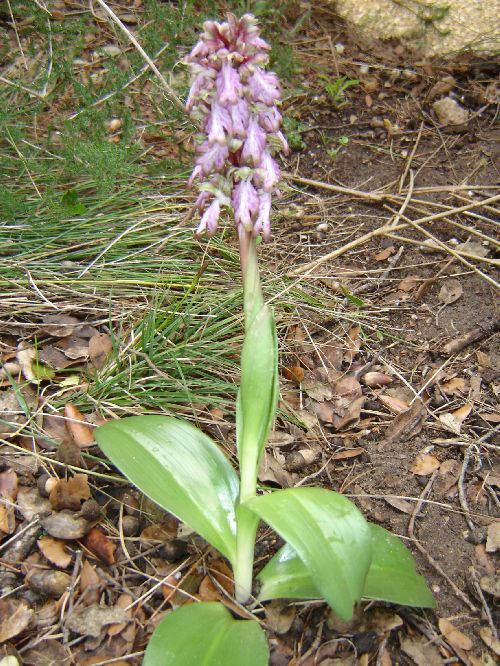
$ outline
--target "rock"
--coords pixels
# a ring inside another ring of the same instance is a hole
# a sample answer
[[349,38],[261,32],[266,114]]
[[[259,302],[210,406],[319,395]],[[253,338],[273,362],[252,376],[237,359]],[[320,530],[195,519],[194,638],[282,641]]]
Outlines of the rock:
[[69,586],[71,582],[71,576],[62,571],[41,569],[34,569],[29,572],[25,579],[26,584],[34,591],[52,598],[59,599]]
[[433,109],[440,123],[441,124],[446,126],[451,125],[460,125],[465,123],[468,121],[469,115],[468,111],[461,106],[452,97],[445,97],[433,103]]
[[40,523],[50,536],[65,540],[69,540],[80,539],[90,530],[90,524],[86,519],[77,515],[70,511],[60,511],[44,518]]

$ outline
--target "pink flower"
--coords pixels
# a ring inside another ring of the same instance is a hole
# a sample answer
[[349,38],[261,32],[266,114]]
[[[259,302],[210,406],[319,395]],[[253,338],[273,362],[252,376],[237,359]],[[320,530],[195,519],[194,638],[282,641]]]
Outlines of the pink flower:
[[227,137],[232,134],[233,131],[231,118],[229,112],[222,106],[215,101],[211,107],[211,111],[207,121],[208,139],[209,144],[213,144],[215,142],[222,144],[227,143]]
[[259,199],[255,189],[249,180],[241,180],[236,186],[233,191],[232,202],[237,225],[242,225],[247,231],[251,231],[253,227],[253,221],[259,209]]
[[274,104],[274,102],[280,98],[279,82],[277,76],[272,72],[264,72],[261,68],[256,68],[253,74],[248,81],[250,92],[254,102],[261,102],[270,106]]
[[233,135],[240,138],[245,138],[247,134],[247,130],[250,112],[249,111],[248,104],[245,99],[240,99],[235,104],[230,107],[230,111],[233,128]]
[[280,177],[280,171],[276,162],[267,150],[262,154],[258,170],[260,184],[264,191],[268,193],[271,192],[279,181]]
[[266,134],[260,126],[255,116],[253,114],[248,125],[247,136],[242,149],[241,158],[244,164],[256,165],[259,164],[260,160],[266,144]]
[[281,144],[283,152],[287,155],[288,155],[290,151],[288,143],[285,137],[281,131],[279,131],[275,133],[275,135],[279,140]]
[[209,236],[214,234],[217,228],[218,221],[220,214],[220,205],[218,200],[214,199],[203,215],[196,231],[197,236],[201,235],[206,230]]
[[258,196],[259,200],[259,206],[258,215],[253,228],[253,235],[257,237],[261,232],[265,240],[268,240],[270,236],[270,221],[271,199],[271,194],[268,192],[259,192]]
[[259,112],[259,122],[266,132],[274,132],[278,131],[281,125],[282,117],[278,110],[275,106],[270,107],[265,109],[267,110]]
[[229,153],[227,145],[223,144],[215,143],[211,146],[206,140],[198,149],[199,154],[196,159],[196,163],[200,168],[203,174],[207,175],[214,171],[219,171],[223,168],[224,163],[227,158]]
[[240,78],[237,72],[233,67],[230,62],[226,61],[222,65],[220,72],[217,77],[216,81],[220,104],[224,105],[228,102],[232,104],[236,103],[241,96],[242,88]]

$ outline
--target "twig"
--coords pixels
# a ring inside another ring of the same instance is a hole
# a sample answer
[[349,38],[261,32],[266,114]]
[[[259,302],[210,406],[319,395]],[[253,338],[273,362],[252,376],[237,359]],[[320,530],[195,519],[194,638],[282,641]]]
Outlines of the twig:
[[185,109],[183,104],[153,61],[144,50],[137,40],[108,5],[102,0],[96,0],[99,5],[100,5],[127,37],[141,55],[148,65],[158,78],[171,100],[178,109],[185,113]]
[[414,527],[416,519],[421,509],[423,502],[430,491],[438,473],[437,469],[432,475],[422,492],[415,508],[410,518],[408,526],[408,534],[417,548],[424,556],[435,570],[447,581],[457,597],[461,599],[472,611],[477,612],[478,609],[473,605],[465,594],[460,589],[430,554],[426,550],[420,543],[414,534]]
[[469,345],[493,334],[500,330],[500,319],[484,326],[478,326],[448,343],[443,348],[443,352],[446,354],[453,354],[459,352]]
[[289,172],[283,172],[283,176],[287,179],[297,183],[331,191],[369,200],[375,202],[380,202],[385,200],[389,196],[373,192],[366,192],[362,191],[335,185],[321,181],[318,181],[297,176]]
[[[76,583],[78,578],[81,563],[82,559],[82,551],[78,549],[75,555],[75,559],[69,589],[69,596],[66,616],[67,618],[70,616],[73,609]],[[66,625],[66,620],[63,629],[63,644],[67,645],[69,638],[69,630]]]
[[475,531],[475,526],[470,517],[470,512],[464,488],[464,480],[470,460],[471,452],[473,448],[478,452],[477,444],[472,444],[464,451],[464,458],[458,482],[459,501],[464,513],[464,517],[471,532]]
[[480,599],[483,607],[484,612],[487,618],[489,624],[491,628],[493,637],[498,641],[498,635],[497,626],[494,621],[489,607],[484,595],[476,574],[474,567],[470,567],[469,570],[474,588]]

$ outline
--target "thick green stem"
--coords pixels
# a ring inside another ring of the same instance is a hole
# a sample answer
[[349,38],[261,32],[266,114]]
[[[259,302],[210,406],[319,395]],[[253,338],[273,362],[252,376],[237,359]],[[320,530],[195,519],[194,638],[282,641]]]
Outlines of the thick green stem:
[[246,603],[251,596],[252,592],[253,565],[254,559],[254,551],[256,532],[259,520],[255,514],[245,507],[240,505],[236,511],[237,522],[236,557],[233,568],[235,583],[235,592],[236,600],[240,603]]

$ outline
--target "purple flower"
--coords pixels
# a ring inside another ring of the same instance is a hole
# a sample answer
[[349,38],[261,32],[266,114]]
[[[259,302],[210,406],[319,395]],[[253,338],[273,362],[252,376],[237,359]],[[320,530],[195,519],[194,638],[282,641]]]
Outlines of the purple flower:
[[197,236],[201,235],[203,232],[207,231],[208,235],[210,236],[214,234],[217,228],[218,221],[220,214],[220,205],[218,200],[214,198],[214,200],[206,210],[203,215],[196,231]]
[[213,171],[219,171],[223,168],[224,163],[227,158],[229,153],[227,145],[215,143],[211,146],[207,140],[199,147],[198,152],[200,153],[196,159],[196,164],[200,167],[203,174],[208,175]]
[[244,164],[257,165],[259,163],[266,144],[266,134],[257,121],[255,115],[252,116],[248,125],[247,136],[242,149],[241,158]]
[[256,68],[253,74],[248,81],[250,93],[254,102],[261,102],[267,105],[272,106],[280,97],[279,82],[275,73],[271,72],[264,72],[261,68]]
[[267,150],[262,154],[258,170],[259,181],[261,186],[265,192],[270,193],[279,181],[280,177],[280,171],[278,165],[269,152]]
[[197,179],[200,192],[193,208],[203,214],[197,232],[215,232],[221,208],[232,209],[239,233],[251,232],[255,235],[262,233],[265,238],[269,238],[271,199],[280,177],[280,171],[273,154],[289,149],[281,130],[281,115],[277,107],[280,97],[280,87],[276,74],[265,71],[268,60],[269,45],[263,40],[255,17],[247,13],[239,19],[230,13],[226,22],[206,21],[200,39],[186,59],[191,71],[191,86],[185,107],[200,128],[203,138],[196,150],[195,167],[188,181],[190,186]]
[[238,74],[229,61],[225,61],[222,65],[220,72],[216,80],[217,89],[220,104],[224,105],[228,102],[232,104],[237,102],[241,95],[242,89],[242,85]]
[[281,131],[277,131],[275,135],[279,140],[281,144],[283,152],[287,155],[288,155],[290,151],[288,143],[285,137]]
[[240,138],[246,138],[248,123],[250,114],[248,104],[246,100],[240,99],[235,104],[230,107],[230,111],[233,128],[233,135]]
[[282,118],[281,115],[275,106],[272,106],[259,113],[259,120],[260,124],[266,132],[274,132],[278,131],[281,125]]
[[261,233],[266,241],[270,236],[270,221],[271,199],[271,194],[268,192],[259,192],[258,196],[259,200],[259,206],[258,215],[253,228],[253,233],[255,237]]
[[237,225],[242,225],[247,231],[251,231],[253,227],[253,221],[259,209],[259,199],[255,189],[249,180],[241,180],[236,186],[233,191],[232,202]]
[[223,144],[227,143],[227,136],[232,134],[233,131],[231,118],[229,112],[222,106],[218,103],[214,102],[207,122],[208,140],[209,144],[218,143]]

